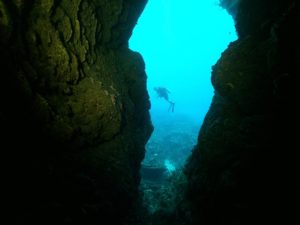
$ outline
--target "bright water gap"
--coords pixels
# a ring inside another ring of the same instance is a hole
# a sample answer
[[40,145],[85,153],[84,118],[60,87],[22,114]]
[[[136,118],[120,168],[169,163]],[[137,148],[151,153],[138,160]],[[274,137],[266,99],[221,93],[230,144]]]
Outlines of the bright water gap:
[[[142,54],[146,65],[146,71],[148,78],[147,85],[151,103],[151,118],[155,129],[146,147],[146,155],[142,165],[153,172],[153,177],[147,177],[157,181],[164,178],[159,175],[160,171],[165,176],[182,167],[197,141],[197,137],[204,118],[209,108],[213,94],[213,89],[211,83],[211,68],[217,61],[230,42],[234,41],[237,37],[232,17],[224,9],[219,6],[219,0],[149,0],[147,5],[134,30],[129,44],[131,49]],[[169,103],[158,96],[154,89],[156,87],[164,87],[170,90],[169,99],[176,104],[173,113],[169,108]]]

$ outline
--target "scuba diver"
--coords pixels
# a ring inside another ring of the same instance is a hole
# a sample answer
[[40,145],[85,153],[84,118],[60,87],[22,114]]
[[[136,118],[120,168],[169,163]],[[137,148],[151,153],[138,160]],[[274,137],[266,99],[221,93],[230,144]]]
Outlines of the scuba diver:
[[163,98],[170,104],[168,111],[172,110],[170,111],[174,112],[175,103],[169,100],[169,96],[167,95],[171,92],[170,91],[163,87],[155,87],[154,89],[158,95],[158,97]]

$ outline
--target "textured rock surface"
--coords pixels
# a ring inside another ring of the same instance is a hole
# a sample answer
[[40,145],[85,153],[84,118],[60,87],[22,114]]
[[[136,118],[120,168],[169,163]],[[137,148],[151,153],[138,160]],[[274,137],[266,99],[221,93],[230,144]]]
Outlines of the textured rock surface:
[[0,129],[1,150],[5,157],[8,179],[3,182],[8,184],[7,194],[9,201],[6,208],[13,214],[10,219],[13,224],[121,224],[130,213],[135,204],[139,179],[139,167],[144,154],[144,146],[152,130],[148,110],[150,106],[146,89],[146,77],[143,59],[139,54],[129,50],[127,43],[137,19],[146,4],[146,0],[46,0],[28,1],[16,0],[12,1],[0,0],[0,60],[1,72],[0,95]]
[[[241,0],[236,17],[236,24],[239,40],[231,44],[213,68],[212,82],[215,89],[215,95],[211,106],[200,132],[197,145],[187,165],[186,172],[188,179],[188,197],[192,212],[193,224],[210,225],[228,224],[233,225],[282,223],[287,224],[296,219],[298,208],[295,204],[299,201],[299,181],[297,173],[299,166],[297,154],[298,145],[295,131],[299,122],[297,107],[299,101],[296,97],[297,83],[299,72],[299,37],[296,30],[299,25],[299,12],[296,1]],[[229,3],[233,1],[222,1]]]

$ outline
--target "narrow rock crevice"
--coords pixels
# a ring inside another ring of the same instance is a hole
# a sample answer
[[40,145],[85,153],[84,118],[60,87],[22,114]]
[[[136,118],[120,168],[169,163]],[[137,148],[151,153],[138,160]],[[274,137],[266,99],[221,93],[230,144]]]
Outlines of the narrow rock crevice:
[[221,4],[234,16],[239,39],[232,43],[213,67],[212,82],[215,89],[215,95],[199,134],[198,142],[186,166],[184,173],[175,179],[179,184],[172,206],[154,218],[149,218],[142,205],[138,187],[140,180],[140,165],[145,153],[145,145],[153,130],[149,114],[150,104],[146,86],[147,78],[144,61],[141,55],[128,49],[128,40],[136,23],[148,0],[40,0],[34,1],[12,0],[0,0],[0,141],[4,171],[5,213],[10,224],[72,224],[84,225],[101,224],[132,225],[136,224],[201,225],[243,225],[280,223],[287,224],[296,221],[297,203],[299,199],[297,136],[298,113],[297,109],[297,90],[299,70],[299,36],[297,32],[299,17],[297,1],[291,0],[222,0]]

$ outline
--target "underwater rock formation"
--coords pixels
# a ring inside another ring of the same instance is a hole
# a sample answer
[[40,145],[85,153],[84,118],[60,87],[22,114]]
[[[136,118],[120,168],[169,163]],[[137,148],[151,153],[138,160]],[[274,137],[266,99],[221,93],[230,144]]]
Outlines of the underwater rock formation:
[[[144,147],[152,131],[148,110],[150,105],[146,87],[146,78],[144,62],[139,54],[128,50],[128,40],[135,24],[147,0],[0,0],[0,146],[4,166],[2,184],[7,201],[2,201],[9,224],[28,225],[41,224],[45,225],[74,224],[82,225],[103,224],[124,224],[137,207],[140,163],[144,156]],[[180,194],[180,201],[184,202],[184,209],[190,208],[192,212],[176,213],[186,220],[187,224],[216,225],[242,225],[282,223],[287,224],[296,219],[297,208],[291,207],[299,203],[299,162],[295,152],[298,148],[297,131],[299,121],[297,91],[299,71],[299,37],[297,33],[299,16],[296,0],[222,0],[222,4],[234,16],[239,39],[230,45],[213,69],[212,83],[215,89],[215,96],[200,132],[198,142],[186,167],[186,174],[188,183],[186,201]]]
[[[300,171],[296,150],[298,145],[295,131],[299,122],[296,108],[299,100],[296,93],[298,85],[296,81],[299,74],[299,38],[297,31],[299,16],[296,6],[296,1],[252,0],[240,0],[235,19],[239,39],[231,44],[223,53],[220,59],[213,68],[212,81],[216,93],[199,134],[198,143],[193,152],[186,167],[188,182],[187,198],[191,208],[192,224],[211,225],[229,225],[271,224],[275,223],[290,224],[295,219],[299,220],[297,213],[299,207],[295,206],[299,199],[299,176],[296,171]],[[229,3],[233,1],[222,1]]]
[[8,184],[6,194],[9,200],[5,206],[12,215],[10,219],[11,224],[105,224],[122,224],[134,208],[138,197],[138,191],[140,163],[144,156],[144,147],[152,131],[149,115],[150,102],[146,88],[146,78],[144,62],[139,54],[128,49],[128,41],[134,26],[146,3],[146,0],[44,0],[28,1],[16,0],[10,1],[0,0],[0,68],[1,72],[0,95],[0,138],[2,157],[5,161],[7,178],[3,183]]
[[237,13],[238,8],[240,0],[220,0],[220,3],[219,3],[221,7],[225,8],[228,12],[230,14],[235,18]]

